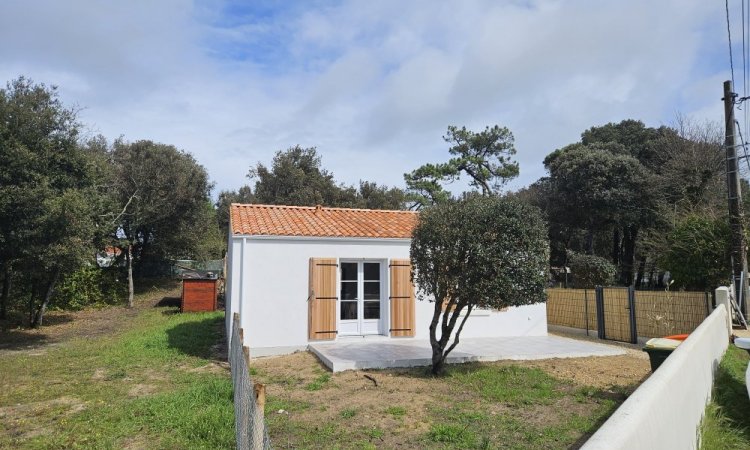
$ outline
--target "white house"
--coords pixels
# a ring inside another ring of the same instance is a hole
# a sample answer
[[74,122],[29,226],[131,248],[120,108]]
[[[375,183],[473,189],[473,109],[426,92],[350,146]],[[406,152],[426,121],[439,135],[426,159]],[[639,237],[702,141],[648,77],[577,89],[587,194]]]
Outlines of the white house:
[[[418,218],[417,212],[315,207],[231,204],[226,293],[227,331],[231,337],[232,314],[238,311],[244,334],[244,345],[249,347],[251,357],[282,354],[305,349],[312,342],[380,336],[397,339],[428,339],[434,303],[416,300],[410,278],[410,236]],[[543,303],[502,310],[474,310],[467,321],[461,337],[481,337],[546,335],[546,309]]]

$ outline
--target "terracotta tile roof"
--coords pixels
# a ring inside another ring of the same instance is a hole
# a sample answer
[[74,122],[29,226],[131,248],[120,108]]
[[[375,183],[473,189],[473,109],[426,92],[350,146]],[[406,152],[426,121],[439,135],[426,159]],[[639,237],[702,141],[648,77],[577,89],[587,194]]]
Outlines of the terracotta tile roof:
[[303,236],[318,237],[357,237],[388,238],[410,238],[417,221],[418,213],[410,211],[402,211],[292,206],[245,204],[232,204],[230,210],[230,221],[233,235]]

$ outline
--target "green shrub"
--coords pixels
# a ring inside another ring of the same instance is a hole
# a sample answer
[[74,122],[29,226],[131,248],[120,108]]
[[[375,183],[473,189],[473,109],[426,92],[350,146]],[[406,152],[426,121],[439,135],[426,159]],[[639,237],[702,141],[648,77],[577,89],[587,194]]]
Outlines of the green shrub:
[[592,255],[581,254],[570,251],[568,253],[568,265],[570,266],[576,288],[591,288],[600,285],[604,286],[613,284],[617,270],[616,266],[606,259],[598,256]]
[[691,216],[680,221],[668,237],[669,248],[663,256],[661,263],[665,269],[669,270],[675,283],[675,288],[684,288],[690,290],[712,289],[726,282],[730,277],[730,229],[725,219],[716,219],[700,216]]
[[78,310],[88,306],[114,304],[120,302],[124,297],[124,283],[118,282],[115,270],[92,267],[84,267],[64,277],[57,289],[52,304],[55,309]]

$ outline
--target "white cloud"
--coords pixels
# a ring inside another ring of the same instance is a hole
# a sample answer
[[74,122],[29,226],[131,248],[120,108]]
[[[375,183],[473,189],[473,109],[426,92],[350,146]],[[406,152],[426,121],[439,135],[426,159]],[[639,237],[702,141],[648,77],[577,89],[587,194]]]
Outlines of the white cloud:
[[297,144],[317,147],[337,179],[351,184],[363,179],[402,186],[402,174],[426,162],[447,159],[447,148],[441,137],[450,123],[479,129],[494,124],[508,126],[515,134],[522,176],[511,185],[518,188],[543,175],[542,160],[548,152],[574,141],[588,127],[627,118],[641,119],[654,126],[670,121],[676,111],[720,120],[720,81],[728,76],[723,6],[699,0],[592,2],[581,1],[350,2],[288,6],[271,14],[242,13],[228,18],[222,1],[194,3],[182,1],[107,3],[100,2],[12,1],[0,3],[0,79],[9,80],[23,73],[36,80],[59,85],[65,101],[83,106],[82,120],[112,139],[122,134],[128,139],[148,138],[176,145],[194,154],[220,188],[236,188],[243,184],[249,166],[259,160],[268,162],[275,151]]

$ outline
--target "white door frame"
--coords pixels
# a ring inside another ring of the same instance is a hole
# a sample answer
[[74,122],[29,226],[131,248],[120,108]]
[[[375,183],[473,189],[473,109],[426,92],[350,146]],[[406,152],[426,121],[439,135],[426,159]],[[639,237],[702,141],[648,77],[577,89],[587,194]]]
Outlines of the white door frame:
[[[384,324],[386,317],[387,310],[384,300],[386,292],[386,281],[383,268],[387,265],[387,260],[377,259],[355,258],[341,258],[339,261],[339,270],[337,276],[337,286],[339,299],[336,310],[338,329],[339,331],[338,336],[353,336],[376,335],[383,334],[383,330],[387,328]],[[357,319],[349,320],[341,320],[341,302],[344,301],[341,294],[342,281],[341,278],[341,266],[345,263],[353,263],[357,264]],[[380,286],[379,311],[379,319],[364,319],[364,281],[372,281],[370,280],[364,280],[364,263],[375,263],[379,264],[379,282]]]

